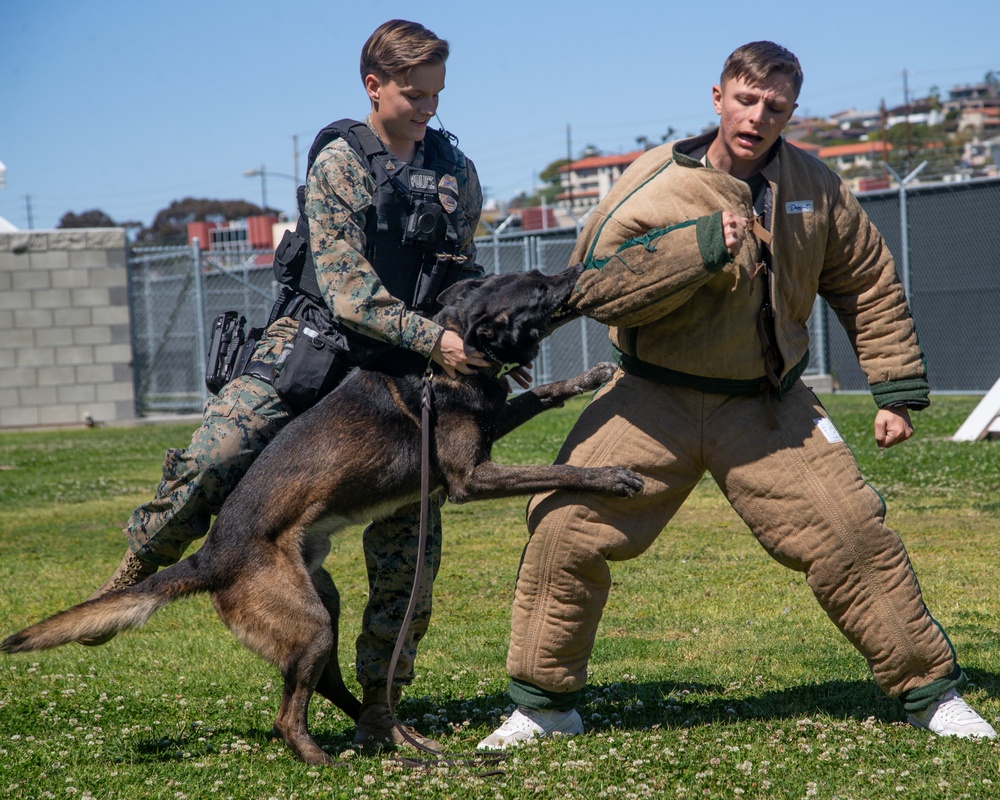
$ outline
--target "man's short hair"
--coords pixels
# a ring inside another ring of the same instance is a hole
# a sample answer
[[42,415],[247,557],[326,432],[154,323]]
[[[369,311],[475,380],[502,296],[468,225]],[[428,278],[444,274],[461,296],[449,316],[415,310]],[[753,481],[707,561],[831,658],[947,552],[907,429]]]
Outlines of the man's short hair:
[[743,79],[752,84],[760,84],[767,80],[773,73],[787,74],[792,79],[794,91],[797,99],[803,82],[803,73],[799,62],[795,55],[786,48],[771,41],[756,41],[737,48],[726,60],[720,80],[720,85],[732,78]]
[[440,38],[421,24],[404,20],[394,19],[382,24],[373,32],[362,49],[360,67],[362,81],[371,73],[382,82],[392,79],[401,79],[405,84],[410,70],[417,66],[444,63],[450,54],[448,42]]

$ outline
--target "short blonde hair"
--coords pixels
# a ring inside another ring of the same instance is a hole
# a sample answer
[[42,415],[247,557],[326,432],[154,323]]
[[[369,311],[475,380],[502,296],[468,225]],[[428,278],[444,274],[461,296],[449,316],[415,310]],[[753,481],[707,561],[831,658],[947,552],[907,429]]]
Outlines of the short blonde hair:
[[373,32],[362,49],[360,64],[362,82],[370,73],[383,82],[392,79],[401,79],[405,83],[410,70],[417,66],[444,63],[450,54],[448,42],[440,38],[421,24],[404,20],[395,19],[383,23]]
[[791,77],[797,99],[803,82],[803,74],[799,61],[793,53],[784,47],[770,41],[758,41],[743,45],[735,50],[726,60],[720,80],[720,85],[732,78],[744,79],[755,84],[762,83],[775,73],[785,74]]

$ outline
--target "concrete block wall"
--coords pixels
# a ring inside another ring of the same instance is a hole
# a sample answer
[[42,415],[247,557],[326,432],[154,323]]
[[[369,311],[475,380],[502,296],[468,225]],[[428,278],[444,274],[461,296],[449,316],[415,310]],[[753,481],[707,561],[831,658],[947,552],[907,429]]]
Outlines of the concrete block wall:
[[118,422],[135,418],[130,322],[127,289],[126,237],[123,229],[103,228],[21,232],[0,234],[0,429]]

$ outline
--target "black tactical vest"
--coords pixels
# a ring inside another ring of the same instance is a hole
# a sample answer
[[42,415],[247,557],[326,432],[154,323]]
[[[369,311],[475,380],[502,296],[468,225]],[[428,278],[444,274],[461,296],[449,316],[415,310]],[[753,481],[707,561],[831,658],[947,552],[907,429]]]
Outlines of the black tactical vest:
[[[338,137],[344,139],[364,161],[375,184],[375,189],[365,222],[365,256],[389,293],[413,310],[431,313],[438,293],[458,279],[462,272],[462,258],[458,254],[459,236],[457,230],[458,197],[456,175],[457,165],[454,147],[444,133],[428,129],[423,142],[423,165],[417,166],[405,165],[392,155],[365,123],[344,118],[320,130],[309,150],[307,171],[325,146]],[[298,186],[297,193],[299,218],[296,230],[286,232],[275,253],[274,275],[280,283],[323,304],[316,278],[304,205],[305,186]]]

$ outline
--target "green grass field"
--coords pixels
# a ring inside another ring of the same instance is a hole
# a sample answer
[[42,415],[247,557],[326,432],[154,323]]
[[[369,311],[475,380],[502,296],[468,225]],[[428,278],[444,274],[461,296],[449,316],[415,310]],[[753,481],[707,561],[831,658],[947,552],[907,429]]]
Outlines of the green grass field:
[[[643,558],[613,566],[615,586],[601,628],[582,712],[588,735],[538,743],[513,751],[496,776],[471,768],[405,769],[391,759],[351,754],[353,726],[321,697],[313,700],[310,725],[315,737],[348,767],[319,769],[298,763],[270,731],[282,688],[277,672],[238,645],[202,597],[168,607],[143,628],[96,649],[71,646],[40,654],[0,658],[0,798],[408,798],[648,798],[992,798],[1000,787],[1000,743],[945,740],[906,726],[900,706],[877,691],[863,662],[822,613],[800,576],[770,561],[710,482],[703,482],[676,520]],[[877,452],[870,431],[875,407],[868,397],[838,396],[823,398],[871,482],[888,501],[890,522],[907,544],[929,606],[951,637],[973,684],[964,695],[989,720],[1000,728],[1000,600],[995,589],[1000,508],[1000,443],[957,444],[947,440],[978,399],[942,396],[917,417],[917,437],[890,451]],[[0,434],[0,637],[83,599],[110,573],[125,549],[120,529],[130,511],[156,487],[163,450],[186,444],[193,425],[168,425]],[[525,536],[522,499],[445,507],[445,558],[436,586],[434,622],[418,657],[417,679],[400,704],[400,717],[440,739],[451,753],[466,753],[510,711],[504,666],[513,583]],[[358,529],[336,539],[327,563],[344,599],[341,664],[349,677],[366,587]],[[497,461],[546,463],[551,460],[581,406],[577,404],[538,418],[497,445]]]

